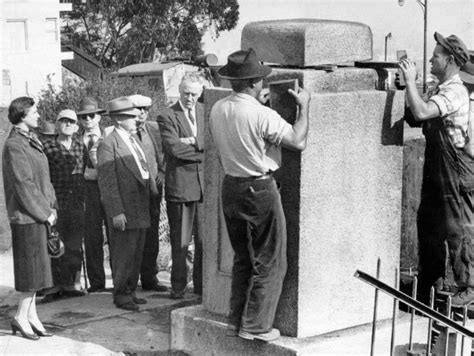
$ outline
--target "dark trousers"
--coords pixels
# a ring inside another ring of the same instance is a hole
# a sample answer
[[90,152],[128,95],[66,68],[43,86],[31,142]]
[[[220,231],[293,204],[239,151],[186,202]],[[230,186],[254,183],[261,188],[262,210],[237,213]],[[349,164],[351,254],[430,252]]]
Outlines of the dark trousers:
[[201,214],[202,204],[195,202],[177,203],[167,201],[167,211],[170,229],[170,238],[172,253],[172,262],[171,281],[172,291],[177,294],[184,292],[187,284],[187,269],[186,260],[188,253],[188,247],[194,235],[194,239],[195,251],[193,265],[193,277],[194,293],[198,294],[202,294],[202,244],[201,227],[199,223]]
[[158,283],[157,272],[158,274],[158,269],[157,260],[159,252],[159,239],[160,205],[162,197],[162,185],[158,189],[159,194],[157,198],[156,204],[158,208],[156,213],[150,213],[150,227],[147,229],[143,256],[140,274],[141,286],[150,287]]
[[85,180],[85,222],[84,241],[87,269],[87,273],[91,288],[99,289],[105,287],[104,254],[103,246],[104,242],[103,224],[107,227],[107,222],[103,206],[101,201],[99,188],[97,181]]
[[112,276],[114,288],[113,290],[114,302],[117,306],[133,301],[133,299],[138,282],[146,234],[146,229],[133,229],[122,231],[113,228],[111,220],[108,225],[111,226],[109,233],[110,239],[109,244],[112,267]]
[[76,274],[81,271],[82,251],[82,245],[84,230],[84,211],[77,209],[70,209],[65,208],[58,211],[58,218],[56,227],[64,243],[65,249],[65,253],[59,258],[55,258],[51,259],[51,263],[54,286],[59,289],[72,289],[76,280]]
[[234,178],[226,176],[223,183],[222,192],[222,198],[224,214],[231,244],[235,254],[232,272],[230,315],[234,322],[240,322],[241,329],[254,333],[269,332],[272,328],[287,268],[286,251],[287,238],[286,231],[286,222],[277,185],[273,178],[257,180]]

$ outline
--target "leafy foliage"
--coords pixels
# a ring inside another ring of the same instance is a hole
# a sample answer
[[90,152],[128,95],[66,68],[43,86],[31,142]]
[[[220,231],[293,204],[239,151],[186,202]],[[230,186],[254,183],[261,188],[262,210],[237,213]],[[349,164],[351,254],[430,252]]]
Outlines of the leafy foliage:
[[216,38],[220,32],[232,29],[237,25],[239,14],[239,6],[236,0],[88,0],[85,4],[80,0],[73,0],[73,11],[67,15],[68,19],[67,31],[71,37],[73,45],[81,48],[101,62],[105,68],[119,68],[130,64],[147,62],[161,58],[171,59],[175,57],[188,58],[201,54],[201,40],[204,32],[210,30]]

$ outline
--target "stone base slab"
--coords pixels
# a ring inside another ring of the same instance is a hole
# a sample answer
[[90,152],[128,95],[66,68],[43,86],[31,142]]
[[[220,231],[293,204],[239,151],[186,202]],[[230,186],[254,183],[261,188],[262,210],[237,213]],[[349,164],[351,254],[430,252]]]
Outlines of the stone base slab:
[[[251,341],[230,335],[227,319],[219,315],[208,312],[201,305],[177,309],[171,312],[171,349],[175,351],[182,351],[190,355],[241,355],[252,356],[323,355],[369,355],[371,342],[371,324],[314,337],[302,338],[284,337],[272,342]],[[395,339],[395,355],[407,355],[410,325],[410,314],[400,312],[396,320]],[[374,355],[389,355],[391,342],[391,320],[378,321],[374,349]],[[428,322],[427,318],[415,317],[413,336],[413,350],[418,351],[426,350],[427,330]]]
[[243,28],[241,42],[241,49],[253,48],[256,52],[259,60],[280,65],[304,67],[343,63],[368,60],[372,59],[372,33],[370,27],[361,23],[342,21],[311,19],[291,19],[289,20],[277,20],[250,22]]

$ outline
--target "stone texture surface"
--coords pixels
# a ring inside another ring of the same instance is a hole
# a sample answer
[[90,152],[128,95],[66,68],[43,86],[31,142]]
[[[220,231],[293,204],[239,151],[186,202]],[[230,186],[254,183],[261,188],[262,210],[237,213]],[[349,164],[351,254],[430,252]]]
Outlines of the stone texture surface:
[[[287,218],[289,266],[275,324],[285,335],[301,337],[317,335],[369,322],[372,317],[373,289],[363,285],[352,276],[357,268],[374,275],[378,256],[382,261],[381,279],[393,284],[395,268],[399,266],[400,244],[403,137],[402,117],[404,102],[403,93],[367,90],[335,93],[312,93],[310,109],[310,129],[307,148],[302,154],[284,150],[282,167],[278,176],[282,186],[282,200]],[[206,186],[205,206],[207,211],[205,218],[205,286],[204,305],[208,311],[224,315],[228,314],[228,308],[232,255],[221,211],[219,192],[222,173],[211,138],[207,137],[205,164]],[[231,92],[223,89],[208,91],[206,95],[206,110],[217,100]],[[385,299],[379,306],[379,318],[390,318],[392,302]],[[309,71],[301,71],[302,83],[310,83],[306,76]]]
[[372,35],[370,27],[364,24],[354,22],[308,19],[293,19],[289,20],[277,20],[253,22],[246,24],[242,30],[241,49],[254,48],[259,59],[265,62],[302,67],[344,63],[356,61],[370,60],[372,56]]
[[[365,356],[370,354],[371,338],[371,325],[366,325],[320,336],[304,338],[283,337],[275,341],[269,343],[245,340],[234,336],[227,330],[229,324],[221,316],[206,311],[201,305],[174,310],[171,314],[172,331],[171,336],[171,350],[180,350],[192,356],[211,355],[281,356],[298,355],[342,355]],[[400,313],[396,321],[395,351],[393,356],[403,356],[407,355],[410,326],[410,314]],[[376,338],[374,348],[374,355],[390,355],[391,331],[391,324],[388,320],[377,324]],[[427,318],[415,317],[413,337],[413,351],[419,351],[426,350],[427,330]]]

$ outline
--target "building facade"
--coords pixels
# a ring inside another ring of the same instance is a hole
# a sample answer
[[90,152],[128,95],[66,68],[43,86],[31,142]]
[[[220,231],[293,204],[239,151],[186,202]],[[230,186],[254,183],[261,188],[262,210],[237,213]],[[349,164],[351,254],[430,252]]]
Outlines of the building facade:
[[73,4],[57,0],[0,0],[1,39],[0,44],[0,65],[2,77],[2,87],[0,98],[0,107],[8,106],[9,102],[16,97],[24,95],[35,96],[46,86],[49,80],[55,85],[61,85],[62,81],[61,60],[70,58],[72,54],[68,52],[61,52],[60,37],[60,11],[71,11]]

